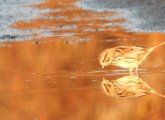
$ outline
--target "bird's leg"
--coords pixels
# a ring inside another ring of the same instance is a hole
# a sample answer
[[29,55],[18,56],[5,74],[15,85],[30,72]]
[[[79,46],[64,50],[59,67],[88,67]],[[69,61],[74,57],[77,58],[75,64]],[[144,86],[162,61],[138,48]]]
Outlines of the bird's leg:
[[138,71],[138,65],[136,68],[136,76],[138,76],[139,78]]
[[129,71],[130,75],[133,75],[133,68],[129,68]]

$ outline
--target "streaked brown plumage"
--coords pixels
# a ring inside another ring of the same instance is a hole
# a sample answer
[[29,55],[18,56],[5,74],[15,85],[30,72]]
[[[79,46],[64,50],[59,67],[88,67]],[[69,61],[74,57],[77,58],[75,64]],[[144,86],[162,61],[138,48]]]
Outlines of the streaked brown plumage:
[[129,68],[130,73],[132,74],[132,71],[135,67],[137,71],[138,69],[138,67],[146,58],[153,50],[161,45],[165,44],[165,42],[163,42],[155,46],[150,48],[146,48],[133,46],[120,46],[112,48],[107,49],[102,52],[101,53],[99,58],[99,62],[102,66],[103,69],[106,66],[110,65],[114,65],[124,68]]
[[107,80],[103,78],[103,81],[101,83],[101,89],[104,94],[110,97],[138,97],[146,95],[151,93],[154,94],[159,95],[157,96],[165,97],[165,95],[162,95],[158,93],[154,90],[145,82],[140,78],[138,76],[132,75],[128,75],[130,76],[127,76],[120,78],[116,80]]

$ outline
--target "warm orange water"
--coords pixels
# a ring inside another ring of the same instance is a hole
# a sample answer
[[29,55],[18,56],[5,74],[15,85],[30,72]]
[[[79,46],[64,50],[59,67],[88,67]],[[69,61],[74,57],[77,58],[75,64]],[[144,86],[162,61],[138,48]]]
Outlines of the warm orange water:
[[[19,29],[39,29],[42,27],[49,27],[57,25],[62,25],[74,24],[78,26],[76,29],[68,30],[52,30],[53,32],[61,34],[66,33],[75,33],[75,35],[71,37],[56,36],[48,37],[44,37],[30,41],[0,43],[2,45],[6,45],[6,47],[1,47],[0,50],[0,117],[1,120],[122,120],[161,120],[165,119],[165,99],[151,94],[143,97],[135,98],[112,98],[103,95],[100,89],[100,83],[104,77],[110,80],[113,80],[123,76],[124,74],[128,74],[128,71],[119,67],[111,66],[102,69],[98,62],[98,58],[101,51],[107,48],[122,45],[128,45],[132,44],[137,46],[150,47],[156,45],[165,40],[165,35],[160,33],[125,33],[124,28],[116,27],[106,27],[100,28],[101,24],[108,22],[108,20],[97,19],[105,15],[115,15],[115,13],[98,13],[82,10],[74,6],[73,5],[74,0],[48,0],[44,3],[33,7],[44,8],[61,8],[65,9],[72,8],[71,12],[69,11],[45,14],[49,16],[54,16],[61,15],[67,17],[69,20],[60,20],[38,19],[28,22],[24,21],[20,21],[14,24],[13,26]],[[165,69],[165,53],[164,55],[165,46],[161,46],[154,51],[143,63],[140,67],[139,73],[140,77],[150,85],[154,89],[160,93],[165,94]],[[92,19],[82,19],[76,22],[72,20],[75,16],[91,18]],[[125,20],[115,20],[114,22],[122,22]],[[91,31],[95,29],[102,29],[102,31]],[[83,28],[90,29],[84,33]],[[93,17],[98,20],[92,20]],[[39,43],[35,41],[40,40]],[[81,42],[80,39],[84,39]]]

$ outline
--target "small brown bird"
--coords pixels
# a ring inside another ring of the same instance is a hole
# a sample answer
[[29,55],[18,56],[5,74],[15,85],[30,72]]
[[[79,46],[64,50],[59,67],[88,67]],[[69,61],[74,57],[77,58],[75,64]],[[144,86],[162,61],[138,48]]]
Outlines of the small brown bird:
[[106,66],[110,65],[114,65],[124,68],[129,68],[130,74],[132,74],[132,71],[135,67],[137,72],[138,68],[138,67],[146,58],[152,51],[161,45],[165,44],[165,42],[163,42],[155,46],[150,48],[146,48],[133,46],[120,46],[112,48],[107,49],[102,52],[101,53],[99,58],[99,62],[101,65],[103,69]]
[[155,94],[162,97],[165,97],[165,95],[162,95],[158,93],[154,90],[145,82],[140,78],[138,76],[132,75],[128,75],[130,76],[127,76],[120,78],[116,80],[111,80],[113,81],[105,80],[103,77],[103,81],[101,83],[101,89],[104,94],[110,97],[138,97],[146,95],[152,93],[150,94]]

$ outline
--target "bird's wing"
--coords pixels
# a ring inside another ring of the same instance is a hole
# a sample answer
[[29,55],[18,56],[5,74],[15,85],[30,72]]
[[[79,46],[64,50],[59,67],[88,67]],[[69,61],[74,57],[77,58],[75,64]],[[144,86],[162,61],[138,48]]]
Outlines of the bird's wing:
[[116,84],[116,94],[121,97],[138,97],[143,96],[150,93],[150,87],[148,86],[144,83],[137,77],[125,76],[127,77],[124,77],[121,79],[116,80],[114,84],[115,86]]
[[137,97],[143,96],[149,94],[151,89],[149,89],[151,88],[139,80],[139,82],[131,85],[131,83],[128,88],[129,88],[129,90],[134,92],[136,98]]
[[131,63],[132,62],[136,62],[134,61],[139,62],[142,60],[143,60],[143,59],[148,52],[145,48],[137,47],[132,46],[132,47],[129,48],[127,52],[125,52],[124,56],[123,54],[123,59],[127,60],[126,61]]
[[129,48],[125,55],[125,57],[133,58],[138,57],[140,57],[138,56],[144,54],[146,50],[145,49],[140,47],[135,47],[133,46]]
[[118,97],[132,97],[136,94],[134,92],[127,89],[127,88],[123,86],[121,87],[116,87],[116,91],[115,92]]

